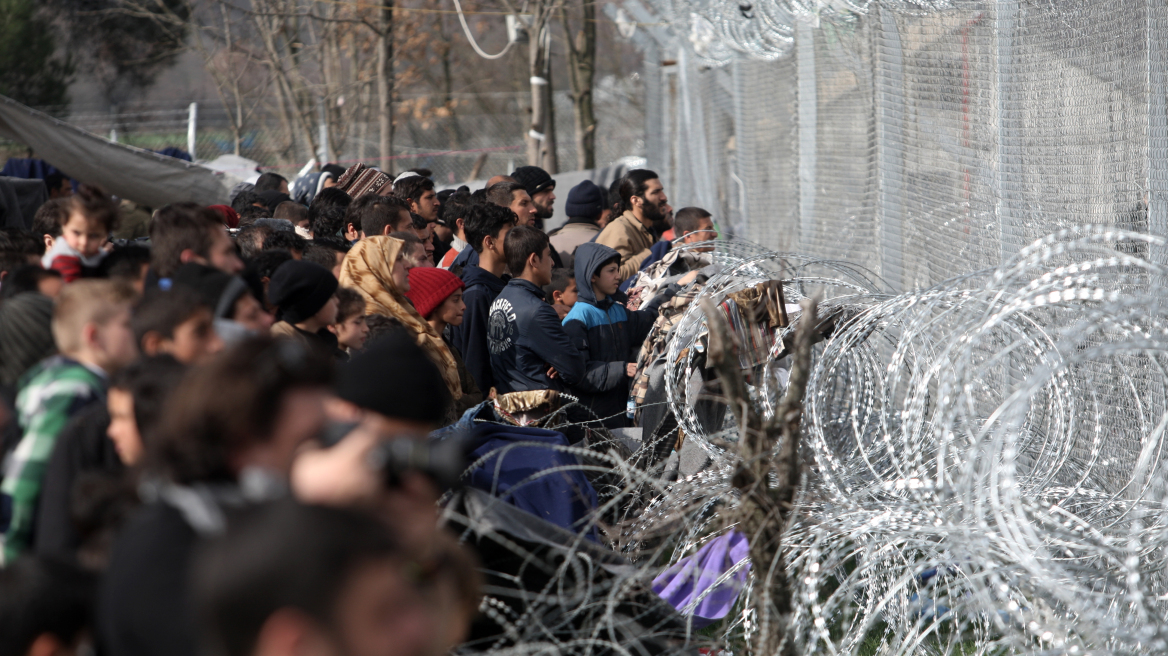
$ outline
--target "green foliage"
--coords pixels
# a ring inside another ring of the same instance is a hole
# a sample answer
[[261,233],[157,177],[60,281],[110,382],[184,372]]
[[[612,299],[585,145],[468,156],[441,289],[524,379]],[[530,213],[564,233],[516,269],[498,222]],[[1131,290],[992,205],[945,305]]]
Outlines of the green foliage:
[[0,0],[0,93],[28,105],[37,106],[61,106],[68,103],[67,87],[73,75],[73,66],[69,58],[56,56],[56,43],[52,29],[46,20],[37,13],[37,0]]

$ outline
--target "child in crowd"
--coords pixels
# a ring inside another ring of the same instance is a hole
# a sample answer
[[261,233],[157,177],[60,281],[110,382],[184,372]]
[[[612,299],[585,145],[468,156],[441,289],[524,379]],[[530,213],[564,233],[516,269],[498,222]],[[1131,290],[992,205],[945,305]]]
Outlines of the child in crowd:
[[83,268],[97,268],[105,254],[103,248],[111,232],[117,227],[118,207],[101,189],[82,184],[77,194],[68,197],[67,206],[68,212],[60,226],[61,235],[43,257],[42,264],[45,268],[51,268],[61,272],[67,284],[81,277]]
[[168,354],[184,364],[196,364],[206,360],[210,356],[222,350],[224,344],[214,329],[212,310],[199,294],[187,287],[175,286],[168,290],[154,289],[147,293],[134,309],[131,325],[137,342],[142,353],[148,356]]
[[337,279],[325,268],[314,263],[297,260],[290,260],[279,267],[271,279],[269,290],[269,299],[279,310],[279,322],[273,325],[271,332],[273,336],[298,339],[307,345],[324,349],[331,355],[344,356],[344,352],[339,350],[337,337],[330,329],[337,321],[338,303],[335,293],[338,288]]
[[131,288],[108,281],[88,280],[68,285],[62,292],[53,313],[52,330],[60,354],[35,365],[22,379],[16,402],[17,418],[23,434],[9,461],[5,477],[0,489],[0,507],[8,507],[7,520],[2,526],[4,563],[9,563],[27,549],[34,537],[34,520],[46,466],[60,431],[74,414],[91,403],[104,401],[106,378],[133,360],[138,355],[130,322],[134,293]]
[[457,349],[451,345],[446,334],[446,326],[458,326],[462,324],[466,306],[463,300],[464,282],[448,270],[434,267],[418,267],[409,270],[410,288],[406,295],[414,305],[418,312],[437,333],[442,336],[455,360],[462,389],[462,396],[456,406],[460,412],[475,406],[483,400],[483,396],[469,372]]
[[146,438],[161,419],[164,404],[170,393],[176,387],[187,367],[169,355],[141,358],[121,370],[111,379],[107,402],[110,420],[107,433],[114,446],[119,458],[125,466],[131,467],[141,462]]
[[574,347],[583,355],[586,362],[584,375],[571,391],[600,418],[609,429],[628,426],[626,411],[631,376],[635,367],[636,354],[656,319],[660,305],[676,294],[680,285],[688,284],[697,274],[693,272],[652,299],[642,310],[628,311],[622,303],[628,299],[619,291],[621,254],[613,248],[592,242],[581,244],[575,252],[575,272],[577,281],[581,282],[578,300],[563,321],[564,328]]
[[350,354],[355,351],[360,350],[364,345],[369,334],[369,327],[366,320],[365,311],[366,304],[364,298],[355,290],[345,287],[338,287],[336,294],[338,305],[336,322],[329,328],[336,336],[340,348]]
[[542,390],[562,391],[579,383],[584,373],[584,358],[565,332],[557,313],[546,303],[543,287],[551,282],[552,260],[548,237],[542,231],[530,226],[519,226],[508,232],[505,243],[508,266],[515,275],[491,305],[487,326],[491,368],[497,393],[504,394],[514,392]]
[[543,288],[546,298],[553,306],[561,320],[566,317],[578,298],[577,287],[574,272],[566,268],[557,268],[552,271],[551,283]]

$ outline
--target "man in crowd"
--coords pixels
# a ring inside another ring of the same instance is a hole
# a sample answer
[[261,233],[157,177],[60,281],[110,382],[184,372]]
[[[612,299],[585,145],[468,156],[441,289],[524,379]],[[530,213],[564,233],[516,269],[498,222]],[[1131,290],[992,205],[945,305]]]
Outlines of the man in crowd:
[[182,264],[193,262],[213,267],[233,275],[243,271],[244,265],[220,218],[215,212],[191,203],[175,203],[162,208],[156,213],[150,229],[153,274],[159,279],[169,279]]
[[524,166],[516,169],[510,176],[523,186],[530,197],[536,211],[534,226],[540,229],[544,229],[544,221],[552,218],[554,214],[554,202],[556,198],[554,191],[556,183],[549,173],[538,166]]
[[462,280],[466,286],[463,297],[466,307],[462,325],[450,327],[450,340],[461,355],[478,388],[486,395],[494,384],[487,333],[491,305],[506,285],[503,276],[508,264],[504,247],[507,236],[514,226],[514,214],[507,209],[490,204],[472,204],[467,211],[464,226],[470,248],[479,255],[478,265],[468,264],[462,271]]
[[409,229],[412,224],[409,207],[405,201],[394,196],[380,196],[373,194],[368,194],[356,200],[347,208],[344,220],[347,234],[357,234],[359,239],[371,236],[383,236]]
[[636,169],[628,173],[621,181],[619,189],[623,213],[609,224],[597,237],[596,242],[614,248],[621,256],[618,276],[623,280],[629,278],[639,270],[643,262],[651,255],[650,248],[668,227],[667,217],[670,209],[664,189],[656,172],[644,169]]
[[501,182],[487,188],[486,193],[487,200],[496,205],[509,208],[516,214],[518,226],[529,226],[534,224],[537,210],[530,196],[523,185],[516,182]]
[[453,232],[450,248],[446,252],[438,264],[442,268],[450,269],[455,259],[463,250],[469,246],[465,229],[465,220],[472,202],[469,191],[459,191],[449,196],[443,206],[444,219]]
[[549,234],[552,246],[559,254],[566,268],[573,270],[574,254],[578,246],[593,240],[602,231],[598,223],[606,205],[606,193],[590,180],[584,180],[569,191],[565,211],[570,217],[565,225]]

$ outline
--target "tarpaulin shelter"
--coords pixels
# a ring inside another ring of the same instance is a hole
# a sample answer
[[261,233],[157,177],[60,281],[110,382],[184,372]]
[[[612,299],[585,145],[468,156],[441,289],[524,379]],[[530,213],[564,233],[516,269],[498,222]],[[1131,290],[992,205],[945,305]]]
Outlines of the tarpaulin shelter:
[[25,144],[41,158],[49,162],[71,178],[99,186],[117,197],[155,208],[174,202],[188,201],[206,205],[230,203],[229,192],[240,180],[232,175],[179,159],[111,141],[19,103],[5,96],[0,96],[0,136]]

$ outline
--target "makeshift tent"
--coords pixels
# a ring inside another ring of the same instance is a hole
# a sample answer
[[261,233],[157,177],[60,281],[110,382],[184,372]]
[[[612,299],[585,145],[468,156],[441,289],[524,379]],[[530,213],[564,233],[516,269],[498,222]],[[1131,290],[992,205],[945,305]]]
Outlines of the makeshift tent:
[[239,180],[235,176],[146,150],[116,143],[21,104],[4,96],[0,96],[0,136],[25,144],[34,150],[37,156],[49,162],[71,178],[99,186],[115,196],[155,208],[174,202],[189,201],[205,205],[230,203],[229,191]]

